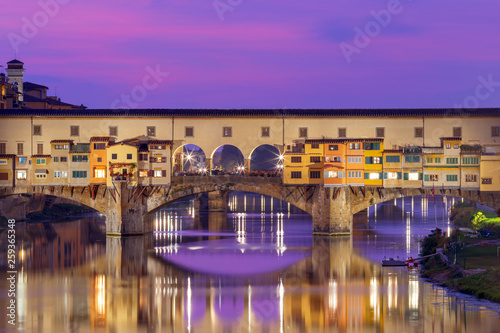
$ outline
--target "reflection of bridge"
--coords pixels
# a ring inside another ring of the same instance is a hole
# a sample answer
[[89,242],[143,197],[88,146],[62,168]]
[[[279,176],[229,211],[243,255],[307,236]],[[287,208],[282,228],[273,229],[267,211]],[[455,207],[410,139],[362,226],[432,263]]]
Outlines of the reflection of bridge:
[[[197,196],[205,193],[209,193],[208,206],[211,211],[225,211],[228,205],[227,201],[229,193],[233,191],[240,191],[256,193],[271,196],[289,203],[310,214],[313,219],[313,229],[316,234],[349,234],[352,229],[352,215],[372,205],[401,197],[427,194],[431,194],[431,189],[409,188],[343,187],[325,187],[321,185],[298,185],[286,186],[282,184],[280,178],[265,177],[221,176],[174,177],[170,186],[140,186],[128,188],[125,182],[116,182],[111,189],[103,185],[94,185],[81,187],[49,186],[4,188],[0,189],[0,197],[16,194],[37,193],[70,199],[92,208],[106,215],[107,234],[124,235],[152,232],[154,212],[172,202],[188,196]],[[462,190],[439,189],[436,194],[459,197],[482,203],[496,209],[500,209],[500,194],[496,192],[460,191]]]

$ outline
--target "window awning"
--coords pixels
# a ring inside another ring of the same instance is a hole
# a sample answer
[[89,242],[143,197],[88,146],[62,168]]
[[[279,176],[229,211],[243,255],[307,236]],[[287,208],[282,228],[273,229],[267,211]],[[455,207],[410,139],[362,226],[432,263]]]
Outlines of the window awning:
[[48,170],[46,169],[36,169],[35,172],[35,174],[48,174]]

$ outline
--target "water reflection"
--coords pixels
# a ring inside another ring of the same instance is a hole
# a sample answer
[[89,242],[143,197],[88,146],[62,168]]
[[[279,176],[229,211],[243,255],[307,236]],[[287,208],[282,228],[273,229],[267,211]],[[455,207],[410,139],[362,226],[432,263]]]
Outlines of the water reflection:
[[[412,242],[435,224],[434,207],[420,197],[415,198],[412,206],[409,198],[377,207],[376,211],[370,210],[370,217],[357,218],[357,230],[353,237],[320,238],[311,236],[311,222],[308,217],[287,211],[288,207],[259,196],[236,198],[248,209],[227,214],[217,213],[199,214],[192,202],[181,203],[157,214],[157,233],[140,237],[106,238],[102,236],[103,221],[90,218],[45,226],[38,224],[19,224],[17,230],[21,244],[16,253],[21,260],[17,285],[18,316],[22,330],[38,332],[316,332],[324,331],[355,332],[437,332],[496,331],[500,320],[490,303],[456,295],[419,279],[418,272],[400,268],[382,268],[378,263],[379,255],[407,255],[410,234],[410,255],[419,249]],[[6,231],[1,233],[0,260],[5,260]],[[1,295],[6,295],[6,279],[1,275]],[[1,296],[0,307],[5,308],[9,299]],[[255,211],[256,207],[265,207],[265,212]],[[3,317],[0,327],[8,327]],[[45,258],[39,255],[40,250],[47,254]],[[4,275],[5,262],[1,261]]]

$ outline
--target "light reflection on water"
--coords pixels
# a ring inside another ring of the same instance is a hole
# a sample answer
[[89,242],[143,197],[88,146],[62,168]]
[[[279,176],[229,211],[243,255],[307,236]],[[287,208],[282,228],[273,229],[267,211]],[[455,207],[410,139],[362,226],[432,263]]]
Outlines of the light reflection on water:
[[[346,332],[440,332],[495,331],[500,323],[500,319],[489,303],[454,294],[419,279],[417,271],[409,271],[405,268],[382,268],[378,263],[383,256],[416,256],[418,248],[417,240],[435,227],[434,204],[425,197],[405,198],[370,209],[367,215],[356,215],[353,237],[312,237],[311,218],[274,199],[248,195],[230,197],[230,213],[199,213],[195,201],[187,201],[159,212],[155,224],[158,232],[144,237],[104,238],[98,234],[104,224],[88,218],[77,221],[46,225],[38,224],[18,224],[18,234],[22,242],[23,260],[18,282],[18,314],[24,330],[46,332],[299,332],[319,332],[327,330]],[[439,223],[448,223],[445,213],[451,202],[441,203],[435,207]],[[5,277],[1,276],[1,308],[7,305]],[[4,231],[0,255],[5,258]],[[2,317],[1,329],[7,325]]]

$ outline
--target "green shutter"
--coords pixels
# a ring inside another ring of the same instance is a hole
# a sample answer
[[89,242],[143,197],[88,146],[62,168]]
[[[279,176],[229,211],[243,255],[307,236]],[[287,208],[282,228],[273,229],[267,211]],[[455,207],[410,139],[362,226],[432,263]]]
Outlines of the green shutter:
[[423,174],[424,173],[419,173],[419,178],[418,178],[421,182]]
[[370,157],[365,157],[365,164],[372,164],[372,158]]
[[408,180],[408,173],[404,173],[404,180]]
[[429,175],[426,174],[424,177],[425,182],[426,181],[429,181]]
[[384,174],[382,171],[379,176],[379,179],[384,179]]
[[378,142],[376,143],[372,143],[372,150],[380,150],[380,143]]
[[324,178],[328,178],[328,171],[324,171]]
[[397,178],[398,176],[398,179],[402,179],[402,172],[398,172],[397,174],[398,174]]
[[365,179],[369,179],[369,173],[366,173],[365,171],[364,178]]
[[388,179],[388,175],[387,172],[383,172],[383,179]]

